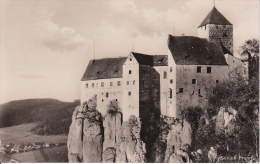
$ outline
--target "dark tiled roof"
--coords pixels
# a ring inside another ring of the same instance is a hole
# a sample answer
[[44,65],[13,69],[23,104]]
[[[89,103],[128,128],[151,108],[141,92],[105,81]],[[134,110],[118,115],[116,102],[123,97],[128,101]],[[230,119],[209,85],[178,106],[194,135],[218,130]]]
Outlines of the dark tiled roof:
[[220,43],[224,54],[230,54],[232,56],[234,55],[221,43]]
[[84,74],[81,80],[82,81],[90,80],[103,79],[118,78],[122,78],[123,72],[123,65],[125,62],[127,58],[125,57],[121,57],[119,58],[107,58],[94,60],[90,60],[90,61]]
[[153,66],[168,66],[168,56],[166,55],[153,55]]
[[133,55],[140,65],[144,65],[153,66],[153,56],[139,53],[133,52],[132,53]]
[[227,65],[221,45],[218,43],[210,42],[206,39],[190,36],[173,36],[169,35],[168,44],[169,49],[177,65]]
[[199,27],[209,24],[227,25],[232,25],[218,10],[214,7],[210,12],[199,26]]
[[133,52],[132,53],[133,55],[141,66],[142,65],[152,66],[150,67],[155,66],[167,66],[168,64],[168,56],[166,55],[149,55]]

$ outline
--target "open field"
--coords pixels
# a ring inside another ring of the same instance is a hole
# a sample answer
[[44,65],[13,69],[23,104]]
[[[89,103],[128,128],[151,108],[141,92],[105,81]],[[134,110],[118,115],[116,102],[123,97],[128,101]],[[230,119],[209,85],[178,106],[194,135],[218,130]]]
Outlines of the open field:
[[67,141],[67,135],[60,135],[42,136],[33,134],[33,133],[29,131],[38,124],[32,123],[30,124],[25,124],[9,127],[4,128],[0,128],[0,139],[2,140],[2,144],[7,144],[11,142],[17,145],[31,143],[37,142],[52,143],[66,143]]

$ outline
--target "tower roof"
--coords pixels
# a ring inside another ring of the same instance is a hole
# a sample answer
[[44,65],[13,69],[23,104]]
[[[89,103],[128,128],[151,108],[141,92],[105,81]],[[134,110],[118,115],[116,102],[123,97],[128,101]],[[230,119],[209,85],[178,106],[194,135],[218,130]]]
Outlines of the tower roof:
[[210,12],[202,22],[199,26],[199,27],[209,24],[227,25],[232,25],[214,6],[212,10]]

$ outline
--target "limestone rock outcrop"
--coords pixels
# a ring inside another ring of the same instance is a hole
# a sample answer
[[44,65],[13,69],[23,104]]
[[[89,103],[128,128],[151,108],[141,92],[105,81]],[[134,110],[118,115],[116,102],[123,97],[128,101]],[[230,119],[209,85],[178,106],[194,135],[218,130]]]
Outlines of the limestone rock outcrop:
[[80,106],[76,107],[72,117],[72,123],[70,127],[68,138],[67,147],[68,145],[68,158],[69,162],[102,162],[103,142],[103,126],[101,118],[101,115],[95,108],[96,95],[86,104],[84,104]]
[[186,150],[188,145],[189,147],[191,144],[191,136],[192,132],[190,124],[186,121],[184,119],[183,123],[177,123],[173,124],[170,126],[170,130],[167,137],[167,146],[165,154],[165,162],[169,162],[170,156],[175,153],[176,154],[178,154],[178,151],[181,150]]

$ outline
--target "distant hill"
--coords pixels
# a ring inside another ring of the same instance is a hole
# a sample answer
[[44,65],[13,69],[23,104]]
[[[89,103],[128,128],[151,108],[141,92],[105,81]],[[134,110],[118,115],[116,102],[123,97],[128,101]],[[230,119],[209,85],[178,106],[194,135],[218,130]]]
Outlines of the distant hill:
[[33,129],[37,134],[67,134],[71,123],[71,119],[73,111],[74,111],[76,106],[79,105],[79,101],[71,102],[64,102],[54,99],[27,99],[25,100],[21,100],[13,101],[0,105],[0,127],[7,127],[26,123],[30,123],[37,122],[38,126]]

